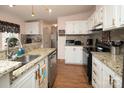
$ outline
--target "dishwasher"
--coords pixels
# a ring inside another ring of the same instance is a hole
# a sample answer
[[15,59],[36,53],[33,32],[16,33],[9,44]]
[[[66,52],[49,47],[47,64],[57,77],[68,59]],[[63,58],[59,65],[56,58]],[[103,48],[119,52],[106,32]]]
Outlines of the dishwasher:
[[57,71],[57,64],[56,51],[52,53],[48,56],[48,86],[50,89],[53,85],[56,77]]

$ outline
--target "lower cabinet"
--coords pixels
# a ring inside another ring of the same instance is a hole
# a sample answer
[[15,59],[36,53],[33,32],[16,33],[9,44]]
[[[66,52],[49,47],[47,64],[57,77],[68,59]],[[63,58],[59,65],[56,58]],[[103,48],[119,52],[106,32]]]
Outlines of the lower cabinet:
[[98,60],[93,57],[92,66],[92,85],[97,88],[101,88],[102,86],[102,76],[103,78],[102,72],[103,68],[102,70],[102,65]]
[[48,70],[47,68],[48,64],[47,66],[48,62],[48,58],[47,57],[45,58],[38,62],[40,63],[37,64],[26,72],[20,76],[15,80],[12,82],[11,87],[14,88],[47,88],[48,86],[48,72],[47,74]]
[[68,64],[83,64],[83,47],[81,46],[66,46],[65,49],[65,63]]
[[10,86],[10,80],[9,73],[5,75],[4,74],[1,78],[0,76],[0,88],[9,88]]
[[11,87],[14,88],[34,88],[35,86],[35,72],[34,74],[35,70],[35,67],[34,67],[30,69],[22,75],[17,78],[17,79],[13,81]]
[[122,78],[119,76],[113,71],[100,61],[96,58],[94,56],[92,59],[92,83],[93,87],[98,88],[122,88]]

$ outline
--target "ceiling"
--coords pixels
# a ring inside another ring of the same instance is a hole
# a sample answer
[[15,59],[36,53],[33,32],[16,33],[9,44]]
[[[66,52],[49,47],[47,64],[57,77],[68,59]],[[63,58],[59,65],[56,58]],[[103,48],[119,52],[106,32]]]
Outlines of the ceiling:
[[[17,5],[13,7],[10,7],[6,5],[0,5],[0,11],[5,11],[13,14],[19,17],[25,21],[32,20],[44,19],[44,20],[54,23],[56,23],[57,19],[57,17],[64,16],[66,16],[78,13],[82,13],[90,11],[96,7],[93,5],[46,5],[48,6],[42,5],[35,5],[34,8],[35,16],[32,17],[31,15],[32,11],[32,6],[30,5]],[[52,9],[52,13],[50,15],[47,10],[46,12],[46,8],[48,8]]]

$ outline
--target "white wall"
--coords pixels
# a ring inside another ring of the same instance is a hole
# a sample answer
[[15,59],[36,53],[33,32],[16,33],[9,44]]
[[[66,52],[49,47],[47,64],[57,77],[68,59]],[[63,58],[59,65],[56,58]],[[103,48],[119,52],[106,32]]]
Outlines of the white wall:
[[[68,21],[81,20],[87,20],[89,16],[93,13],[94,10],[90,11],[85,13],[83,13],[72,15],[60,17],[57,19],[58,26],[58,30],[62,30],[65,29],[65,22]],[[58,59],[64,59],[65,54],[64,50],[65,52],[65,46],[64,48],[65,44],[65,36],[58,36]]]

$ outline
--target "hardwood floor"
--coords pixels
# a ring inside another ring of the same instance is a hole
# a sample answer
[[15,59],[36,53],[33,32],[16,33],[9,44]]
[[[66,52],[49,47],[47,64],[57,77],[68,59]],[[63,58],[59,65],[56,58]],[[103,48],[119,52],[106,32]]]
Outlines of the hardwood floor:
[[76,65],[70,65],[64,64],[64,60],[59,60],[57,64],[57,74],[56,79],[54,83],[53,88],[91,88],[92,86],[88,84],[88,82],[86,72],[86,66]]

